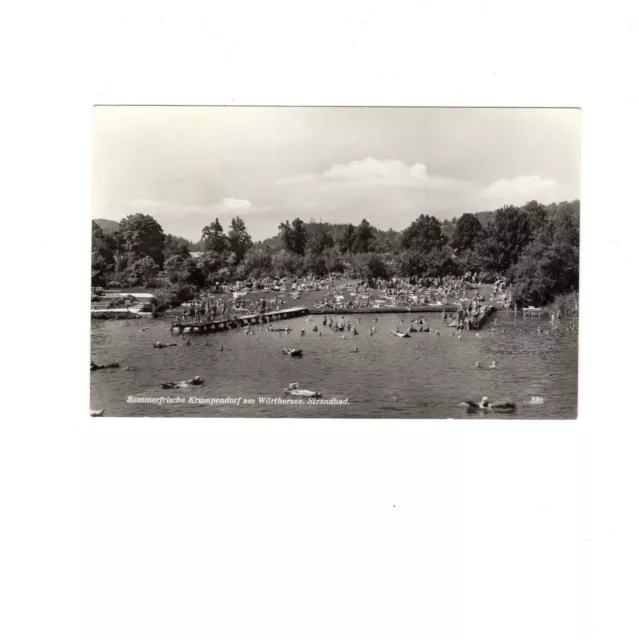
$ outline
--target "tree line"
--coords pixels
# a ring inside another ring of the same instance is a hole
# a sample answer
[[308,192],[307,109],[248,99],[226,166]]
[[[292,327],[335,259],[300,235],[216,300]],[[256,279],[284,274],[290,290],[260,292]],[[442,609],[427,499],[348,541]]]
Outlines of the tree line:
[[324,276],[330,273],[343,273],[369,280],[399,276],[414,279],[475,274],[484,282],[506,277],[512,285],[515,300],[520,304],[545,305],[558,295],[577,291],[579,278],[579,229],[580,201],[545,204],[532,201],[520,207],[506,206],[491,212],[469,213],[441,222],[431,215],[420,215],[403,231],[375,229],[365,218],[357,225],[295,220],[280,223],[277,236],[258,242],[253,241],[242,218],[234,217],[226,232],[217,218],[203,229],[199,243],[200,255],[192,256],[193,244],[182,238],[167,234],[153,217],[139,213],[125,217],[116,231],[106,232],[94,221],[92,252],[92,284],[102,287],[111,283],[121,286],[168,286],[180,298],[187,299],[199,288],[217,283],[269,276]]

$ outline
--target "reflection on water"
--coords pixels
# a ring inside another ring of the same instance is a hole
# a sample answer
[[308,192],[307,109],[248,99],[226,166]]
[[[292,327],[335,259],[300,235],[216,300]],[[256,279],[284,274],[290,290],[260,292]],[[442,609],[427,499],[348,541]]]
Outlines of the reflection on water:
[[[107,416],[239,417],[482,418],[483,414],[469,414],[457,404],[466,399],[512,400],[519,407],[515,414],[490,414],[489,418],[576,418],[577,402],[577,332],[567,332],[565,323],[559,332],[537,333],[538,324],[548,325],[547,319],[519,317],[515,325],[512,314],[498,312],[479,333],[466,331],[459,341],[438,314],[429,315],[428,326],[441,332],[440,337],[432,333],[412,333],[409,339],[396,338],[389,333],[398,326],[405,327],[400,316],[381,314],[376,324],[372,315],[363,315],[358,334],[336,333],[321,325],[321,315],[278,323],[291,326],[292,334],[257,331],[248,337],[242,329],[169,340],[168,319],[92,321],[91,359],[100,364],[115,361],[132,370],[112,369],[91,372],[91,409],[104,409]],[[240,397],[249,399],[285,397],[282,391],[290,382],[298,382],[301,388],[320,391],[324,398],[348,399],[348,405],[315,405],[285,406],[273,404],[208,405],[188,404],[189,397]],[[180,380],[199,375],[206,381],[202,387],[185,390],[162,390],[159,384],[164,380]],[[127,404],[127,397],[185,397],[187,404]],[[303,358],[292,358],[282,354],[282,347],[303,348]],[[155,340],[179,342],[177,347],[156,350],[151,346]],[[322,335],[310,330],[314,322],[319,323]],[[372,337],[367,334],[374,325],[377,331]],[[498,369],[487,369],[494,359]],[[536,404],[531,404],[531,398],[544,398]],[[483,368],[472,368],[477,360]]]

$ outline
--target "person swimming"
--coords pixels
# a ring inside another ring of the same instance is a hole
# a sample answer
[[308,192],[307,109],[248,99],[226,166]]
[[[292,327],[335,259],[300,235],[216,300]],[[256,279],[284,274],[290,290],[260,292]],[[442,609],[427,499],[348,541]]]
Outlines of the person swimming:
[[497,368],[496,361],[492,361],[492,362],[489,368],[491,369],[495,369]]
[[186,346],[190,346],[191,344],[191,342],[189,338],[186,342]]
[[488,397],[483,397],[480,403],[479,402],[479,407],[483,409],[486,409],[490,407],[488,400]]
[[473,368],[477,369],[481,368],[479,367],[481,366],[479,361],[475,361],[474,366],[473,364]]

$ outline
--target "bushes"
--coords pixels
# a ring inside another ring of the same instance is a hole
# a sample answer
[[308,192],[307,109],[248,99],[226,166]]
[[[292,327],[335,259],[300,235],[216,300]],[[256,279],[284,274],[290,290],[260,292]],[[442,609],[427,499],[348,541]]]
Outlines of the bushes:
[[159,268],[155,261],[149,256],[145,256],[135,261],[129,270],[128,277],[128,282],[136,282],[132,286],[139,283],[145,284],[153,280],[159,271]]
[[170,300],[169,304],[176,306],[194,298],[197,290],[195,286],[187,284],[181,283],[172,285],[169,290],[170,296]]

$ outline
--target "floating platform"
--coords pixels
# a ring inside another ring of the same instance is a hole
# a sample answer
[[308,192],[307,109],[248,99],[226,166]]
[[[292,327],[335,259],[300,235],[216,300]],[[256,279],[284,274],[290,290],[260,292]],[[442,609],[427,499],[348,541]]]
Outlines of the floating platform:
[[289,308],[276,311],[239,316],[233,319],[229,319],[209,320],[197,322],[184,322],[176,321],[170,324],[170,331],[177,330],[180,334],[184,331],[206,333],[235,328],[239,326],[246,326],[256,324],[266,324],[277,321],[303,316],[309,314],[309,309],[302,307]]

